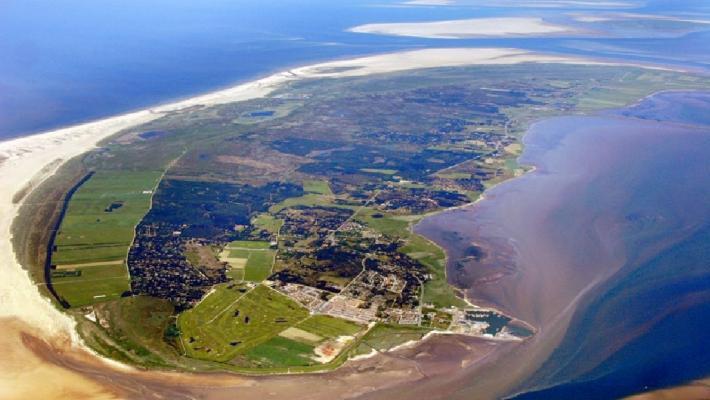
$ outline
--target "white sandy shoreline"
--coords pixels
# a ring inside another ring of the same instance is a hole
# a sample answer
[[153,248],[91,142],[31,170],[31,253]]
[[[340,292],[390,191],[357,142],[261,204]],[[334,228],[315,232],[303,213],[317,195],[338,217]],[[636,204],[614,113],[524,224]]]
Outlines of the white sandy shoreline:
[[293,81],[310,78],[336,78],[402,71],[415,69],[475,65],[497,65],[529,62],[613,65],[632,65],[596,62],[587,59],[539,54],[517,49],[489,48],[480,49],[463,48],[429,49],[384,54],[305,66],[274,74],[265,78],[169,104],[21,138],[0,142],[0,233],[0,274],[4,277],[0,282],[0,317],[16,317],[41,330],[49,336],[61,334],[69,336],[76,345],[81,343],[74,329],[74,320],[55,308],[48,299],[42,297],[27,273],[18,262],[11,241],[11,226],[22,204],[13,204],[13,196],[30,182],[37,184],[53,174],[63,162],[92,149],[102,140],[120,131],[158,119],[166,112],[175,111],[196,106],[210,106],[262,97]]

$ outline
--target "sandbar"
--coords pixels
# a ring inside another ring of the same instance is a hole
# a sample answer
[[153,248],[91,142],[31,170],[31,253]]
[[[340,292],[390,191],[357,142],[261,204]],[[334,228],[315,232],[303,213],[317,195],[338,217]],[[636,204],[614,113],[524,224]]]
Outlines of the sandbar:
[[360,25],[349,29],[350,32],[438,39],[457,39],[483,37],[509,37],[542,36],[573,34],[582,32],[573,27],[552,23],[538,17],[496,17],[492,18],[480,18],[426,22],[392,23],[379,23]]

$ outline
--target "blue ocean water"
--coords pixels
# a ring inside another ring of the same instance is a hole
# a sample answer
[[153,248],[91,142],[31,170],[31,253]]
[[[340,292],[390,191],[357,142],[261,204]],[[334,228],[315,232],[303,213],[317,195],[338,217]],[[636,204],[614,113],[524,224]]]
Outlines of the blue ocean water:
[[[0,139],[23,135],[99,118],[213,90],[291,67],[323,60],[427,46],[503,46],[572,54],[603,56],[706,67],[710,62],[706,46],[708,33],[692,32],[692,38],[597,38],[435,40],[346,33],[347,28],[364,23],[453,19],[507,15],[512,16],[531,15],[569,22],[568,13],[585,11],[580,9],[485,6],[486,2],[465,2],[459,7],[415,7],[402,5],[399,0],[276,0],[242,1],[215,0],[202,2],[157,0],[148,2],[133,0],[88,1],[3,0],[0,6]],[[654,1],[634,11],[649,13],[708,12],[702,1],[667,1]]]

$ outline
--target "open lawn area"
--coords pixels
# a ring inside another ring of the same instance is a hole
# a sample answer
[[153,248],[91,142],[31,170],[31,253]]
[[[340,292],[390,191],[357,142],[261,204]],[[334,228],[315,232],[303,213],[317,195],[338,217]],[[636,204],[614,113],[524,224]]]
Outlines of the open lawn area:
[[423,264],[427,267],[432,279],[425,282],[424,287],[423,303],[428,304],[432,304],[437,307],[444,307],[457,306],[461,307],[466,305],[465,301],[460,298],[456,295],[452,286],[448,284],[446,274],[446,260],[444,251],[439,246],[419,235],[415,234],[411,234],[407,240],[407,244],[398,250]]
[[246,355],[251,364],[269,368],[302,367],[318,365],[329,360],[319,357],[319,353],[330,352],[332,359],[348,347],[353,341],[342,341],[337,338],[351,337],[363,330],[364,326],[348,321],[325,315],[315,315],[310,317],[293,327],[288,328],[280,332],[278,336],[274,337],[250,350]]
[[251,289],[244,286],[223,284],[216,287],[214,292],[209,295],[196,306],[180,315],[178,322],[181,332],[182,343],[188,356],[196,358],[223,362],[230,361],[238,355],[243,354],[276,336],[282,331],[305,320],[309,315],[307,309],[285,296],[263,285],[258,285]]
[[325,195],[310,193],[302,196],[289,198],[281,202],[270,207],[269,212],[273,214],[276,214],[282,210],[290,207],[299,206],[305,206],[309,207],[320,206],[334,206],[331,202],[331,198]]
[[76,264],[124,259],[133,238],[135,227],[147,212],[150,206],[152,192],[161,176],[162,171],[99,171],[80,187],[72,197],[56,238],[56,250],[52,255],[52,265]]
[[275,256],[275,251],[269,248],[269,242],[259,241],[236,241],[228,244],[220,257],[222,261],[227,261],[230,265],[229,275],[232,279],[239,280],[243,280],[255,282],[260,282],[266,279],[271,274]]
[[231,250],[234,249],[249,249],[263,250],[271,248],[269,242],[265,241],[234,241],[229,243],[226,247]]
[[362,325],[346,320],[325,315],[314,315],[297,325],[296,328],[321,337],[332,339],[341,336],[352,336],[359,332],[364,328]]
[[304,192],[311,193],[326,195],[333,195],[329,185],[328,181],[322,180],[307,180],[303,182],[303,188]]
[[128,273],[123,261],[118,263],[87,265],[79,267],[62,269],[53,272],[52,281],[57,293],[67,301],[73,307],[78,307],[100,302],[119,298],[121,294],[130,289]]
[[355,354],[366,354],[373,350],[383,351],[410,341],[422,339],[421,338],[431,330],[419,327],[412,327],[382,324],[378,323],[375,327],[370,330],[362,339],[359,346],[354,351]]
[[316,365],[317,361],[313,358],[314,352],[314,346],[299,341],[295,341],[281,336],[276,336],[263,343],[249,350],[246,354],[250,364],[264,368],[305,366]]
[[254,226],[264,230],[274,235],[278,234],[281,227],[283,226],[284,222],[283,220],[276,218],[270,214],[266,213],[263,213],[252,219],[252,223]]

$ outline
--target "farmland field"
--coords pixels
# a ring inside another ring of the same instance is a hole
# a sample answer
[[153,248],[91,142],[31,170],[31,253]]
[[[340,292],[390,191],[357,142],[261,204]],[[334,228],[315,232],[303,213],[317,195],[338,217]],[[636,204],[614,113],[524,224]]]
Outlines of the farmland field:
[[95,303],[101,301],[112,300],[120,297],[122,293],[130,290],[129,279],[127,271],[123,263],[116,264],[92,265],[63,270],[61,272],[77,271],[80,275],[78,276],[62,276],[54,275],[52,279],[54,287],[60,295],[74,307],[78,307]]
[[233,241],[225,249],[222,260],[227,262],[231,265],[230,276],[234,279],[255,282],[260,282],[266,279],[271,273],[275,255],[275,251],[270,249],[270,242],[258,241]]
[[228,244],[226,248],[233,249],[260,249],[262,250],[270,248],[269,242],[263,241],[233,241]]
[[62,221],[56,242],[57,249],[52,256],[52,264],[74,264],[125,259],[126,255],[134,234],[134,228],[150,207],[151,194],[161,175],[161,171],[138,172],[134,171],[99,171],[76,191],[70,203],[66,215]]

